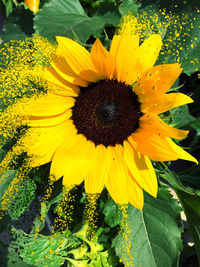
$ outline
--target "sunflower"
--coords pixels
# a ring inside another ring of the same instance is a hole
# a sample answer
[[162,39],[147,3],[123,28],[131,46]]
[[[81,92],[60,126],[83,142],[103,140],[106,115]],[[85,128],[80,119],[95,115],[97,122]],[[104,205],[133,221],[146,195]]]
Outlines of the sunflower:
[[[130,203],[139,209],[143,209],[143,189],[156,198],[158,188],[157,179],[151,160],[158,161],[165,161],[181,159],[197,162],[195,158],[178,146],[171,138],[182,139],[187,136],[188,131],[173,128],[166,124],[158,115],[178,106],[193,102],[191,98],[181,93],[174,92],[166,93],[177,79],[182,71],[179,63],[154,66],[162,45],[161,35],[153,34],[147,38],[140,44],[138,34],[129,35],[121,33],[114,35],[111,45],[110,50],[106,50],[98,38],[94,43],[90,52],[73,40],[60,36],[56,37],[58,45],[51,66],[46,67],[43,76],[48,85],[49,91],[34,101],[29,111],[27,123],[31,128],[23,139],[28,155],[35,155],[31,166],[36,166],[51,162],[50,173],[57,179],[63,177],[63,186],[69,186],[78,185],[84,181],[86,193],[99,194],[105,186],[115,202],[119,204],[125,204]],[[38,138],[32,137],[37,134]]]

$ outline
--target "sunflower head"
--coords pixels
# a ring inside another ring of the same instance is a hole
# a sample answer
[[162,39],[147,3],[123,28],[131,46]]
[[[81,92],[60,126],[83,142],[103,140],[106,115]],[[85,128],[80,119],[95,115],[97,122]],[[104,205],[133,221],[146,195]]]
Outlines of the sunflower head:
[[[154,66],[162,45],[162,40],[159,34],[153,34],[141,42],[135,17],[132,22],[124,24],[113,38],[110,49],[106,50],[98,38],[94,43],[90,52],[76,42],[65,37],[56,36],[58,44],[55,56],[50,67],[46,67],[43,74],[43,78],[47,83],[49,88],[47,94],[43,95],[33,102],[30,106],[26,122],[29,126],[33,126],[23,138],[24,148],[28,154],[36,157],[31,166],[37,166],[51,161],[51,173],[57,179],[63,176],[63,185],[70,186],[79,184],[84,180],[86,193],[99,194],[105,186],[116,203],[125,204],[129,202],[139,209],[143,208],[143,189],[156,198],[158,185],[154,169],[151,160],[160,161],[176,160],[179,158],[196,162],[194,158],[175,143],[170,138],[181,139],[187,135],[188,131],[178,130],[167,125],[158,115],[178,106],[193,102],[191,98],[183,94],[175,92],[167,93],[182,71],[179,63]],[[37,139],[30,145],[29,139],[37,133]]]
[[123,145],[123,141],[127,139],[138,127],[139,118],[141,117],[140,106],[137,95],[133,92],[132,87],[116,80],[101,80],[98,82],[90,85],[86,88],[82,88],[78,97],[72,109],[72,121],[78,131],[78,133],[84,135],[89,140],[93,142],[96,146],[101,144],[106,147],[110,146],[114,146],[117,144]]

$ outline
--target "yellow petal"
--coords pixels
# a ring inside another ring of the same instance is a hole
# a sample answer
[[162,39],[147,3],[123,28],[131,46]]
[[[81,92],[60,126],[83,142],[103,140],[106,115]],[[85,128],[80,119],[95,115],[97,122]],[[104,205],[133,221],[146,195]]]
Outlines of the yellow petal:
[[166,138],[166,139],[173,150],[177,153],[179,158],[181,159],[196,162],[194,163],[198,164],[198,162],[194,157],[184,150],[179,146],[173,142],[170,138]]
[[86,139],[83,135],[79,134],[71,134],[71,136],[66,136],[64,141],[57,149],[52,159],[51,172],[55,177],[57,179],[64,175],[63,185],[69,185],[78,184],[83,181],[85,175],[89,170],[92,165],[95,158],[95,153],[96,153],[94,144]]
[[159,114],[169,110],[176,107],[190,103],[194,102],[193,101],[190,97],[184,94],[180,93],[168,93],[170,94],[166,94],[159,96],[150,98],[145,100],[145,102],[142,102],[141,107],[141,111],[144,113],[150,113]]
[[[67,161],[67,165],[65,168],[63,180],[63,185],[68,186],[81,184],[80,183],[87,177],[88,173],[93,166],[96,158],[96,151],[95,147],[93,143],[85,139],[81,145],[79,145],[80,150],[75,150],[79,153],[75,155],[74,152],[71,156],[68,151],[68,157],[64,157]],[[88,158],[91,157],[89,161]],[[81,150],[84,152],[80,152]]]
[[29,9],[35,13],[39,11],[39,8],[40,0],[25,0],[25,4],[27,5]]
[[36,99],[30,99],[29,103],[27,103],[28,107],[28,116],[42,116],[40,117],[47,116],[52,116],[56,115],[61,114],[70,108],[74,105],[75,99],[71,97],[66,97],[57,95],[50,93],[43,95]]
[[63,95],[73,96],[77,96],[79,93],[79,88],[76,86],[71,84],[65,80],[51,67],[46,67],[43,73],[43,77],[42,75],[43,80],[47,82],[49,86],[52,90],[62,94],[63,93],[65,94]]
[[124,162],[122,154],[118,153],[116,149],[111,147],[112,151],[112,161],[108,175],[108,178],[105,185],[109,193],[114,201],[118,204],[128,204],[128,194],[127,181],[128,169],[125,162]]
[[110,79],[113,78],[114,62],[114,60],[112,56],[103,46],[100,40],[98,39],[96,39],[96,40],[92,47],[91,52],[91,60],[98,74],[103,77],[106,78]]
[[66,137],[66,135],[68,132],[67,130],[71,129],[72,123],[68,121],[66,122],[54,127],[38,128],[33,128],[29,129],[26,133],[21,139],[19,143],[20,146],[23,146],[24,150],[24,151],[28,152],[26,153],[31,156],[34,155],[33,159],[31,159],[31,166],[33,167],[41,165],[50,162],[54,153],[59,145],[61,144]]
[[105,148],[103,145],[99,145],[95,148],[96,150],[96,159],[93,164],[85,179],[85,189],[86,193],[93,193],[93,194],[97,193],[101,193],[106,182],[108,177],[108,172],[110,168],[111,163],[113,159],[112,157],[112,153],[109,148]]
[[120,42],[121,38],[121,35],[114,35],[112,41],[110,49],[110,51],[109,51],[114,60],[113,75],[113,77],[111,78],[116,79],[116,57]]
[[58,43],[57,54],[64,57],[66,61],[74,72],[75,73],[83,79],[90,82],[95,82],[100,79],[100,77],[96,72],[92,64],[90,57],[90,53],[83,47],[74,41],[68,38],[60,36],[56,37]]
[[114,35],[112,41],[110,49],[110,52],[114,59],[115,57],[116,59],[117,52],[119,48],[120,43],[122,36],[120,35]]
[[143,115],[145,116],[141,117],[139,122],[140,128],[144,129],[144,130],[163,137],[171,137],[177,139],[182,139],[186,137],[188,135],[189,131],[182,130],[178,129],[176,129],[168,125],[161,119],[156,115],[154,114],[150,114],[146,115]]
[[139,44],[139,36],[137,35],[128,35],[122,34],[122,35],[114,37],[112,42],[111,47],[110,53],[116,58],[115,65],[116,76],[118,81],[125,82],[128,84],[133,84],[137,78],[137,71],[135,71],[134,67],[136,63],[137,56]]
[[171,87],[177,79],[182,71],[182,68],[180,68],[180,64],[175,63],[177,64],[170,64],[158,65],[151,68],[146,71],[142,74],[141,78],[136,84],[134,88],[135,93],[138,95],[140,100],[143,101],[147,98],[151,97],[151,95],[156,94],[163,94],[167,92]]
[[154,135],[145,131],[140,130],[134,134],[132,134],[129,138],[130,141],[131,139],[136,142],[136,149],[141,153],[150,157],[150,159],[157,161],[165,161],[176,160],[180,157],[179,156],[171,147],[165,138],[160,137],[156,135]]
[[60,56],[56,56],[54,62],[52,63],[51,64],[54,70],[65,80],[71,83],[79,86],[86,87],[88,86],[88,82],[82,79],[77,75],[76,75],[70,67],[69,65],[64,58]]
[[159,54],[162,44],[162,40],[160,35],[156,34],[153,34],[145,40],[144,41],[140,46],[138,51],[138,55],[137,62],[135,68],[140,75],[139,76],[148,69],[152,67],[155,63]]
[[48,117],[36,117],[30,116],[29,115],[28,120],[24,120],[24,124],[25,124],[32,127],[41,127],[54,126],[58,125],[62,123],[68,119],[72,116],[72,110],[70,109],[59,115]]
[[151,162],[148,156],[142,154],[136,150],[136,146],[134,142],[130,138],[130,144],[128,141],[124,141],[124,158],[131,173],[134,178],[134,180],[138,183],[140,187],[144,188],[148,193],[155,197],[156,197],[158,188],[157,180],[155,172]]
[[142,210],[143,209],[144,201],[143,191],[141,187],[129,176],[127,176],[127,180],[128,196],[128,200],[130,204],[131,204],[138,209]]

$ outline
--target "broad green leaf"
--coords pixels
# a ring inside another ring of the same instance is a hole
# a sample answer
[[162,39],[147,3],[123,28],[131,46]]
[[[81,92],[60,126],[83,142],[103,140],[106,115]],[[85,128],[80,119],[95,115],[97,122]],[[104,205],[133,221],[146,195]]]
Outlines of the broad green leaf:
[[163,173],[162,176],[164,178],[171,184],[176,193],[178,197],[182,207],[186,215],[189,225],[195,244],[195,246],[199,261],[200,263],[200,190],[195,190],[189,187],[184,187],[180,181],[179,177],[173,172],[168,170]]
[[8,251],[8,256],[7,254],[8,261],[7,259],[2,263],[5,264],[1,266],[14,267],[34,267],[34,265],[26,263],[26,261],[25,263],[21,257],[20,259],[20,257],[14,249],[9,248],[7,249]]
[[[65,10],[65,13],[68,14],[75,14],[86,15],[86,14],[79,1],[80,0],[68,1],[65,0],[55,1],[56,5],[55,6],[56,8]],[[51,4],[48,5],[51,6]]]
[[145,194],[145,202],[143,211],[137,209],[130,205],[128,209],[128,227],[124,227],[124,232],[116,237],[113,242],[114,247],[117,255],[120,257],[124,264],[137,267],[142,266],[161,267],[178,266],[178,261],[182,246],[181,237],[182,227],[180,217],[180,208],[175,199],[174,201],[166,186],[159,189],[158,197],[155,199],[149,195]]
[[194,72],[200,68],[200,29],[199,25],[200,19],[200,2],[196,0],[188,1],[173,1],[169,2],[164,0],[157,1],[145,0],[142,4],[140,11],[140,13],[149,18],[151,26],[146,28],[153,32],[157,29],[159,29],[159,31],[162,35],[163,39],[163,47],[157,62],[159,64],[164,64],[171,63],[180,62],[184,72],[190,74]]
[[126,15],[131,14],[135,16],[136,16],[138,12],[138,8],[141,6],[141,2],[140,4],[137,0],[126,0],[122,2],[119,7],[119,11],[121,15],[122,16]]
[[[2,190],[1,194],[3,194],[1,198],[1,208],[4,210],[8,211],[9,216],[14,220],[18,219],[21,214],[26,210],[31,202],[35,197],[36,184],[31,180],[27,178],[28,179],[23,179],[17,176],[17,172],[11,171],[2,176],[1,184],[2,182],[1,189]],[[8,179],[6,182],[5,178],[7,174],[8,175]]]
[[35,193],[36,187],[35,182],[29,179],[26,179],[21,182],[20,182],[18,186],[19,186],[18,190],[16,191],[16,195],[14,196],[14,200],[12,204],[9,208],[9,214],[10,214],[12,219],[17,219],[28,207],[31,202],[35,197]]
[[[89,19],[80,4],[78,0],[72,1],[66,0],[68,1],[60,0],[51,0],[50,2],[45,4],[39,11],[36,16],[34,20],[34,27],[40,35],[47,37],[52,38],[58,35],[70,37],[74,37],[74,34],[78,34],[74,30],[75,27],[79,27],[82,24],[86,23]],[[87,28],[86,31],[87,33]]]
[[75,237],[71,234],[69,230],[67,230],[63,233],[56,233],[50,236],[46,236],[39,234],[38,235],[34,234],[26,234],[21,230],[17,230],[13,228],[12,230],[13,234],[13,239],[12,248],[17,249],[20,257],[22,257],[24,261],[28,263],[38,267],[43,266],[51,266],[60,267],[64,263],[68,253],[67,250],[69,251],[75,248],[80,245],[80,241]]
[[37,33],[43,36],[47,37],[51,39],[59,35],[74,39],[78,40],[76,41],[86,42],[91,35],[103,30],[103,28],[106,24],[110,24],[112,20],[115,24],[118,18],[115,18],[113,14],[112,17],[109,12],[106,14],[99,16],[88,17],[82,8],[78,0],[74,1],[68,0],[51,0],[44,5],[36,15],[34,21],[34,27]]

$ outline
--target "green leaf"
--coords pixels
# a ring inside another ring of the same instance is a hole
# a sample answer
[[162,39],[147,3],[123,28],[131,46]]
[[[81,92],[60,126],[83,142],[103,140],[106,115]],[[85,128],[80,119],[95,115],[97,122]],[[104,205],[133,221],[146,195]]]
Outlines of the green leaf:
[[118,209],[118,206],[114,204],[113,200],[110,200],[106,202],[103,212],[105,216],[105,221],[110,227],[114,227],[120,224],[121,219],[120,217],[120,213]]
[[[188,79],[188,83],[185,84],[185,91],[189,93],[189,94],[192,93],[192,99],[195,101],[189,106],[190,108],[190,112],[193,116],[194,113],[194,116],[199,117],[198,115],[200,114],[200,107],[199,103],[200,95],[200,80],[198,76],[198,73],[196,72]],[[186,88],[187,85],[188,91]]]
[[199,263],[200,261],[200,190],[195,190],[189,187],[184,187],[180,181],[179,177],[173,172],[168,170],[168,172],[166,169],[162,175],[163,179],[164,178],[172,185],[178,197],[182,207],[186,215],[192,235],[193,238],[195,243],[195,246],[198,257]]
[[176,190],[177,195],[183,208],[187,218],[192,235],[193,239],[194,239],[195,247],[197,254],[199,262],[200,262],[200,189],[198,195],[196,194],[189,194],[183,191]]
[[164,119],[165,122],[176,128],[181,128],[185,127],[187,129],[188,125],[194,121],[196,119],[190,113],[187,105],[183,105],[185,106],[182,106],[172,109],[166,113],[166,116],[161,115],[162,119]]
[[7,42],[11,40],[16,40],[25,39],[25,37],[30,36],[32,33],[33,35],[33,15],[31,11],[27,9],[26,9],[21,5],[20,5],[13,11],[5,22],[3,28],[3,32],[1,36],[1,39],[5,42]]
[[36,186],[33,180],[26,179],[19,183],[19,187],[17,191],[17,193],[14,197],[14,198],[12,205],[9,207],[8,211],[12,219],[16,220],[17,219],[18,219],[21,214],[27,209],[31,202],[35,197],[35,194]]
[[[153,267],[156,266],[161,267],[178,266],[178,261],[182,246],[181,237],[182,227],[180,217],[180,208],[175,200],[174,200],[166,187],[159,188],[158,198],[155,199],[149,195],[145,194],[145,202],[143,211],[137,209],[130,205],[128,209],[128,227],[124,227],[124,232],[116,237],[113,242],[116,253],[122,260],[124,264],[129,264],[129,266],[149,266]],[[127,247],[129,247],[129,251],[127,251]]]
[[22,257],[24,261],[28,263],[38,267],[47,266],[51,266],[60,267],[64,262],[68,253],[66,250],[70,250],[80,245],[80,241],[70,233],[69,229],[62,233],[56,233],[50,236],[46,236],[39,234],[38,235],[32,234],[27,234],[20,230],[14,228],[12,229],[13,235],[13,239],[14,241],[11,246],[18,251],[20,257]]
[[21,214],[26,210],[31,202],[35,197],[35,194],[36,186],[33,180],[25,179],[24,180],[17,177],[17,172],[15,171],[10,171],[1,176],[1,182],[0,188],[1,198],[1,207],[3,210],[7,210],[10,217],[14,220],[18,219]]
[[196,119],[188,123],[187,126],[189,126],[194,129],[198,131],[199,133],[200,131],[200,118]]
[[110,3],[110,4],[106,2],[102,2],[102,3],[99,8],[97,14],[96,12],[95,16],[99,17],[103,20],[105,25],[110,25],[117,26],[119,24],[120,20],[120,13],[119,13],[117,8],[114,4]]
[[190,74],[194,72],[198,69],[200,69],[200,62],[199,58],[200,48],[200,29],[199,25],[200,15],[199,8],[200,10],[200,2],[196,0],[188,1],[172,1],[158,0],[153,2],[153,4],[151,0],[147,0],[142,2],[140,12],[147,16],[151,22],[151,27],[147,27],[147,29],[159,28],[163,38],[163,47],[157,62],[159,64],[164,64],[171,63],[180,62],[184,72]]
[[25,34],[21,29],[19,25],[15,23],[13,23],[15,22],[11,19],[7,21],[4,26],[3,30],[3,34],[1,36],[2,40],[6,42],[10,40],[16,40],[25,39],[26,35]]
[[[8,260],[9,261],[2,263],[5,264],[5,266],[10,267],[34,267],[34,265],[30,264],[27,263],[23,261],[23,259],[19,257],[19,256],[14,249],[8,248],[8,253],[7,258],[8,256]],[[4,266],[3,264],[2,266]]]
[[200,187],[200,178],[199,180],[200,174],[200,165],[196,165],[194,166],[193,166],[182,173],[179,173],[179,178],[182,183],[184,186],[188,186],[194,189],[199,189]]
[[160,173],[160,176],[169,182],[171,186],[172,186],[174,190],[175,190],[179,189],[177,190],[183,191],[187,193],[192,194],[194,193],[194,190],[192,188],[188,187],[184,187],[181,182],[178,175],[168,169],[163,169],[163,173]]
[[[86,15],[86,14],[79,1],[80,0],[69,1],[63,0],[59,0],[61,1],[56,1],[56,6],[54,7],[65,10],[66,13],[69,14],[75,14]],[[49,6],[51,6],[50,3]]]
[[2,197],[5,193],[9,185],[15,177],[16,173],[16,170],[12,170],[7,172],[6,173],[1,175],[0,182],[0,200]]
[[[70,37],[74,37],[74,28],[79,27],[79,25],[83,24],[88,21],[88,17],[81,6],[78,0],[72,1],[66,0],[68,1],[60,0],[51,0],[50,2],[45,4],[39,11],[36,15],[34,21],[34,27],[40,35],[51,38],[55,37],[56,35],[60,35]],[[87,33],[87,28],[86,31]]]
[[34,220],[33,225],[31,232],[31,234],[33,233],[37,233],[43,229],[45,222],[46,216],[50,207],[47,203],[43,202],[41,202],[41,205],[40,214],[36,216]]
[[138,12],[138,9],[141,5],[142,4],[135,0],[126,0],[122,2],[119,7],[119,11],[121,15],[122,16],[127,15],[131,13],[132,15],[136,16]]
[[93,15],[98,9],[103,0],[80,0],[80,2],[84,9],[88,15]]
[[5,10],[6,16],[7,18],[12,11],[13,9],[13,1],[11,0],[2,0],[2,1],[5,6]]
[[83,42],[86,42],[91,35],[103,30],[103,28],[106,24],[115,23],[115,25],[119,17],[115,17],[116,10],[108,11],[100,16],[98,14],[92,17],[88,17],[82,8],[78,0],[74,1],[68,0],[51,0],[44,5],[36,15],[34,21],[34,27],[37,33],[50,39],[60,35]]

